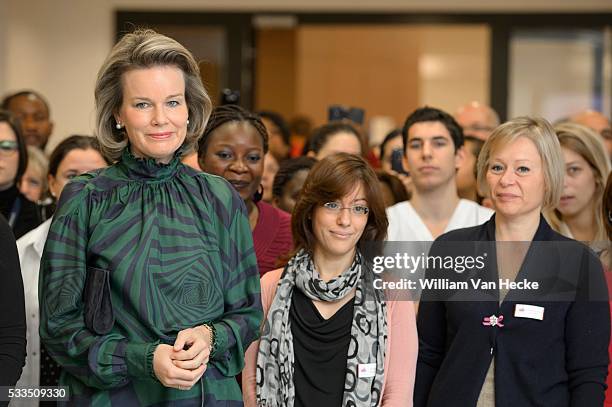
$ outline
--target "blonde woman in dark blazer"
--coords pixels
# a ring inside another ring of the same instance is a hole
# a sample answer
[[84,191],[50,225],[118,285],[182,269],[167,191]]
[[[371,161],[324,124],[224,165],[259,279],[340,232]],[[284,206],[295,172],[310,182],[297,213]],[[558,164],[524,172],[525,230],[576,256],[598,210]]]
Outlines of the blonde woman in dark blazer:
[[[498,407],[533,406],[602,406],[608,362],[608,343],[610,335],[610,314],[604,277],[599,261],[587,247],[553,231],[541,214],[542,210],[556,205],[563,190],[563,160],[559,142],[551,126],[543,119],[520,117],[499,126],[485,144],[478,161],[478,185],[483,196],[490,196],[497,214],[481,226],[452,231],[438,238],[431,251],[449,250],[462,242],[476,242],[489,250],[490,261],[480,276],[496,282],[501,276],[513,281],[538,280],[548,289],[530,297],[518,290],[491,290],[492,300],[455,302],[429,301],[425,292],[421,301],[417,321],[420,342],[415,389],[415,406],[494,406]],[[574,282],[570,290],[566,282]]]

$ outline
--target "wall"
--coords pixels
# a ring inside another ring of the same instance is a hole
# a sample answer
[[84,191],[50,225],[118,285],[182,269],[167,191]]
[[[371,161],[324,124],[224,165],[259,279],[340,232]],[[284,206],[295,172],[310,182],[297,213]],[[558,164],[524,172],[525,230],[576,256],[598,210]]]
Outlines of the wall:
[[349,12],[386,11],[420,11],[424,10],[445,11],[514,11],[518,12],[529,11],[591,11],[612,10],[612,6],[609,0],[516,0],[511,2],[504,0],[381,0],[374,1],[370,0],[172,0],[106,0],[106,2],[125,7],[151,9],[192,9],[273,11],[278,10],[309,11],[345,11]]
[[335,104],[364,108],[368,117],[386,115],[393,117],[398,123],[405,118],[406,112],[414,109],[418,104],[419,99],[418,76],[418,28],[401,26],[334,26],[319,25],[299,27],[297,37],[296,110],[313,118],[315,123],[324,123],[327,118],[327,106]]
[[[551,121],[564,119],[592,105],[594,61],[594,46],[591,38],[593,34],[583,30],[576,32],[566,30],[550,32],[548,37],[524,35],[513,38],[510,49],[510,73],[509,118],[528,114],[539,115]],[[609,66],[604,66],[603,93],[601,108],[602,112],[610,112],[610,87],[611,77]],[[606,61],[610,60],[610,45],[603,45],[608,55]]]
[[113,18],[112,8],[108,2],[84,2],[71,0],[43,1],[24,0],[20,1],[10,1],[6,7],[7,14],[5,19],[7,36],[5,51],[0,57],[0,70],[4,72],[4,85],[0,90],[1,95],[28,87],[37,90],[47,97],[51,105],[51,114],[56,126],[48,147],[52,148],[61,138],[73,133],[90,134],[93,127],[93,90],[97,71],[109,50],[114,37]]
[[419,88],[420,92],[419,105],[428,105],[437,107],[452,113],[459,107],[472,100],[480,101],[484,103],[489,103],[490,53],[490,41],[489,30],[486,25],[454,25],[450,26],[436,25],[424,25],[419,27]]
[[498,0],[469,0],[458,2],[453,0],[317,0],[249,0],[123,0],[0,0],[0,95],[23,88],[34,88],[45,94],[52,104],[52,114],[56,124],[50,147],[57,143],[58,139],[72,133],[89,133],[93,126],[93,89],[96,73],[112,45],[114,36],[114,14],[117,9],[128,10],[212,10],[303,11],[392,12],[426,11],[456,12],[549,11],[612,11],[612,3],[608,0],[517,0],[513,2]]
[[368,119],[374,116],[391,116],[397,125],[403,122],[407,114],[417,106],[429,105],[453,112],[460,106],[474,99],[488,104],[489,92],[489,29],[484,25],[370,25],[364,26],[302,25],[294,29],[257,30],[256,107],[276,110],[287,118],[297,114],[307,115],[320,124],[326,120],[326,107],[336,103],[359,106],[366,109]]
[[295,58],[296,34],[294,29],[288,28],[269,28],[257,30],[255,39],[257,52],[255,70],[255,108],[259,110],[273,110],[288,118],[292,117],[295,113],[296,62]]
[[3,59],[7,54],[8,31],[7,23],[8,13],[8,4],[0,0],[0,90],[5,89],[6,85],[6,67],[4,62],[3,64]]

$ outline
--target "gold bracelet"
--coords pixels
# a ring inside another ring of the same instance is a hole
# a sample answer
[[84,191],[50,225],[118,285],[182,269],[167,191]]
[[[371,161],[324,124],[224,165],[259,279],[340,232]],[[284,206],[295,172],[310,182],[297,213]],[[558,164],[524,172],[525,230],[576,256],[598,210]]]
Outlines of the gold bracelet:
[[209,332],[209,351],[211,355],[212,355],[216,348],[217,343],[216,340],[216,332],[214,326],[211,324],[206,324],[202,325],[202,326],[207,328]]

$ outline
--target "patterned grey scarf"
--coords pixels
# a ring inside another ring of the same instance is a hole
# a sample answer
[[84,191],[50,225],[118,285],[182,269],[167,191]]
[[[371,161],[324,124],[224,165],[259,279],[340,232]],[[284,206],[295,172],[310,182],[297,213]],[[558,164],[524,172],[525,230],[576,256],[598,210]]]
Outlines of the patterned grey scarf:
[[302,250],[290,260],[278,284],[277,291],[264,324],[258,352],[256,377],[257,383],[257,401],[259,406],[272,407],[293,407],[295,398],[295,389],[293,381],[294,367],[293,339],[289,319],[292,292],[295,287],[302,291],[309,299],[324,301],[336,301],[344,297],[356,286],[351,337],[347,358],[347,371],[342,406],[379,406],[384,376],[384,365],[387,334],[386,305],[381,292],[374,290],[370,273],[362,273],[362,257],[358,252],[352,266],[338,277],[327,282],[321,280],[310,256]]

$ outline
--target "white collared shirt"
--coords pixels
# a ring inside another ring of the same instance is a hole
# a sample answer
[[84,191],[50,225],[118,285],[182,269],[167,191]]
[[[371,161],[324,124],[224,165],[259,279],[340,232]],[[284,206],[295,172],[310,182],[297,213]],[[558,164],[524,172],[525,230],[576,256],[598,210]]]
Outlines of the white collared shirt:
[[[387,215],[389,224],[387,238],[388,241],[433,241],[434,239],[430,231],[408,200],[387,208]],[[490,219],[494,211],[469,200],[464,199],[460,199],[445,229],[444,233],[457,229],[480,225]]]

